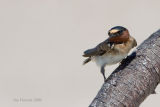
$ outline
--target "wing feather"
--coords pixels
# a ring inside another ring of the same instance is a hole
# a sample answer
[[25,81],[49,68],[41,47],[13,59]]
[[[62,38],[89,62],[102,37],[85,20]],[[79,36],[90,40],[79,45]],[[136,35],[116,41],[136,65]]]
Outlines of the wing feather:
[[96,48],[89,49],[85,51],[84,50],[84,55],[82,56],[87,57],[98,56],[99,55],[100,56],[104,54],[109,50],[110,50],[111,45],[108,41],[108,39],[106,40],[95,47]]

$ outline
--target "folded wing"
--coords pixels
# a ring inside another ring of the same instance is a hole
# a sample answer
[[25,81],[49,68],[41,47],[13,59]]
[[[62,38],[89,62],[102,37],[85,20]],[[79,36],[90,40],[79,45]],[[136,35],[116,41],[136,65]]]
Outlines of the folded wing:
[[96,46],[95,48],[89,49],[85,51],[84,50],[84,55],[82,56],[86,57],[99,56],[103,55],[104,54],[109,50],[110,50],[111,44],[107,41],[109,40],[105,40],[105,41]]

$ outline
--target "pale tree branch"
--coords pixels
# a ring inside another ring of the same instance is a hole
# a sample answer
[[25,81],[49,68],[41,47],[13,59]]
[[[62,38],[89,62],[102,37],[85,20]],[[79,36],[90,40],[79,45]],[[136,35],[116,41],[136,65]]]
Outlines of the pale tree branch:
[[109,76],[107,80],[102,86],[100,90],[97,95],[92,102],[89,107],[139,107],[139,105],[143,102],[145,98],[151,94],[155,93],[155,89],[160,81],[160,30],[159,30],[153,34],[140,45],[135,52],[134,52],[124,60],[120,66]]

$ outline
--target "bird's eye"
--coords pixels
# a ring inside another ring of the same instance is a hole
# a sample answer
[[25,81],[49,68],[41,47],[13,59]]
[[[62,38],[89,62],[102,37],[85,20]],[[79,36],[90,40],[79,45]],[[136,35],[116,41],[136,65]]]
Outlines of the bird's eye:
[[119,31],[114,34],[114,35],[118,36],[122,34],[122,31]]
[[113,34],[116,36],[118,36],[120,34],[117,32]]
[[119,31],[118,34],[121,35],[123,31]]

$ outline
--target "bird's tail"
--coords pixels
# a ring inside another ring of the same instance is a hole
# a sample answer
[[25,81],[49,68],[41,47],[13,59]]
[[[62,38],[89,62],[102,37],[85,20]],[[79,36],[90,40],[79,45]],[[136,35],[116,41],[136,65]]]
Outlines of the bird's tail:
[[83,63],[83,65],[84,65],[89,62],[91,61],[91,57],[90,57],[86,59],[85,59]]

